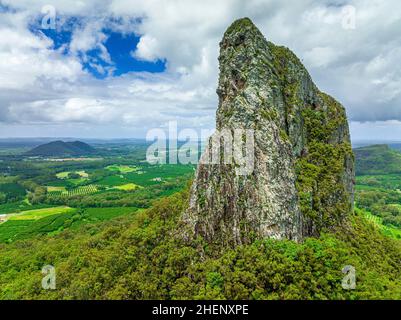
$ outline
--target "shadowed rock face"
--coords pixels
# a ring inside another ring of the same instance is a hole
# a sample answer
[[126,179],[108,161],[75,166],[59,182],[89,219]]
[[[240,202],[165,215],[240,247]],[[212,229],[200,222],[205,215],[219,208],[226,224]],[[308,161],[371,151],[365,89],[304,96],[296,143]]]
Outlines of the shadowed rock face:
[[[296,56],[287,48],[275,46],[267,40],[249,19],[245,18],[236,21],[228,28],[220,45],[220,75],[218,88],[219,102],[216,120],[217,133],[210,139],[210,144],[201,159],[191,191],[190,206],[184,216],[184,220],[190,228],[192,237],[203,236],[207,241],[231,246],[250,242],[255,238],[267,237],[299,241],[306,236],[318,235],[323,228],[333,228],[343,224],[352,210],[354,169],[348,126],[344,108],[332,98],[318,90],[308,73]],[[224,154],[218,163],[210,164],[213,152],[224,148],[213,149],[216,141],[226,142],[223,132],[235,135],[240,128],[245,132],[253,132],[252,139],[242,132],[236,146],[235,138],[232,146],[228,145],[233,151],[234,159],[226,163]],[[236,153],[247,154],[241,144],[253,140],[251,164],[252,169],[245,174],[239,174],[240,162],[235,158]]]

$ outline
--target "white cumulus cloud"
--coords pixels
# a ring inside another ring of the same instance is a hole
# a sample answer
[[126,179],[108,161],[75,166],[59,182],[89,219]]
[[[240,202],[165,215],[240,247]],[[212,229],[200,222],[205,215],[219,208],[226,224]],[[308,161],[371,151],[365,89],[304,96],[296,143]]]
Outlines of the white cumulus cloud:
[[[249,16],[269,40],[292,49],[303,62],[320,88],[334,96],[344,104],[359,138],[361,132],[370,126],[378,132],[384,122],[393,128],[401,125],[401,39],[398,34],[401,29],[401,2],[394,0],[328,0],[324,1],[312,0],[287,1],[269,0],[201,0],[146,0],[53,1],[1,0],[0,4],[6,9],[0,10],[0,125],[7,129],[0,130],[1,135],[14,134],[13,126],[21,132],[25,126],[27,135],[35,125],[35,134],[45,135],[57,126],[60,135],[90,135],[105,132],[111,136],[126,135],[144,136],[147,129],[164,125],[168,120],[178,120],[182,127],[213,127],[217,100],[215,91],[218,74],[218,44],[225,30],[232,21],[243,16]],[[140,36],[138,45],[131,50],[132,59],[153,62],[161,60],[166,62],[166,71],[158,74],[131,72],[118,76],[112,76],[113,61],[105,45],[107,38],[104,29]],[[66,55],[65,47],[55,50],[52,41],[40,32],[41,7],[45,5],[54,5],[60,26],[71,17],[78,17],[81,22],[71,26],[72,36]],[[84,71],[83,63],[89,63],[107,76],[101,80]],[[108,65],[108,69],[86,54],[94,49],[99,51],[98,58]],[[382,130],[382,137],[389,137],[390,131]]]

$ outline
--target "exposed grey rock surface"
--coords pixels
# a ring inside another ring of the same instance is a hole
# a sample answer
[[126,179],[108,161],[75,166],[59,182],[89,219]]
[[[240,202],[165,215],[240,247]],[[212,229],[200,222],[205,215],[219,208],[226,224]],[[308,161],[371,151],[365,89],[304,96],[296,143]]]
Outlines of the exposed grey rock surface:
[[[253,170],[248,174],[238,174],[238,169],[242,165],[235,160],[229,163],[210,164],[215,144],[211,144],[201,158],[191,190],[190,207],[184,215],[184,220],[189,226],[192,237],[203,236],[207,241],[227,245],[236,245],[250,242],[255,238],[266,237],[299,241],[306,236],[318,235],[322,228],[330,228],[342,225],[352,210],[354,169],[348,126],[344,108],[330,96],[320,92],[299,59],[287,48],[275,46],[267,40],[249,19],[245,18],[236,21],[228,28],[220,45],[220,75],[218,89],[219,103],[216,120],[217,133],[210,141],[220,141],[220,132],[228,132],[234,135],[236,129],[253,130],[254,152],[252,162]],[[242,151],[234,148],[234,154]],[[241,140],[247,141],[245,133]]]

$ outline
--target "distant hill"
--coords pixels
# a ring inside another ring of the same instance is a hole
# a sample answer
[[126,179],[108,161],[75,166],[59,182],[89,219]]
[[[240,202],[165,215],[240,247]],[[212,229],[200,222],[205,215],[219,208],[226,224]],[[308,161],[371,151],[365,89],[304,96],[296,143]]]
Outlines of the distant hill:
[[401,153],[397,151],[393,150],[387,145],[371,145],[373,146],[368,146],[354,149],[354,153],[356,158],[356,175],[371,175],[380,174],[397,173],[401,173]]
[[78,141],[70,142],[56,141],[40,145],[25,153],[25,155],[32,156],[49,156],[53,157],[70,156],[76,156],[89,155],[95,153],[95,149],[89,145],[85,143]]

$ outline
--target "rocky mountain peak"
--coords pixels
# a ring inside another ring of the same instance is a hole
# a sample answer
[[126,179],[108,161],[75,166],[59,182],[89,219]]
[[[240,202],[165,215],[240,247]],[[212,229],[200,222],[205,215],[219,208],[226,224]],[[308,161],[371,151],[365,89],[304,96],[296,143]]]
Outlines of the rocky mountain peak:
[[[305,237],[318,235],[322,229],[340,227],[346,223],[347,217],[352,212],[354,169],[348,126],[344,108],[333,98],[319,91],[299,59],[287,48],[277,46],[267,41],[250,19],[244,18],[236,21],[227,29],[220,44],[219,66],[220,72],[218,88],[219,104],[216,117],[216,133],[212,136],[199,164],[191,192],[190,207],[184,216],[185,222],[189,225],[192,237],[202,236],[209,242],[230,245],[247,243],[257,238],[267,237],[300,241]],[[248,171],[238,170],[245,162],[248,166]],[[217,163],[212,155],[219,155]]]

